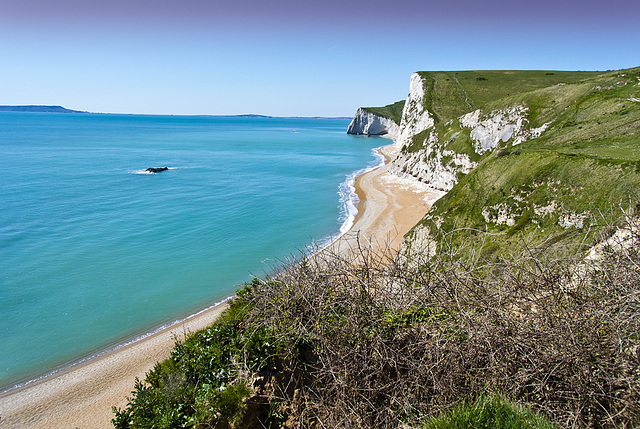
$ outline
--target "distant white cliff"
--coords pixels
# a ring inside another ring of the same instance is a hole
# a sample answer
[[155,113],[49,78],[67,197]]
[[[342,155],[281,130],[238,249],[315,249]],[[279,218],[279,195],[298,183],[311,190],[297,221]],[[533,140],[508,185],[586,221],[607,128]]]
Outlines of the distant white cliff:
[[348,127],[347,134],[366,135],[384,135],[395,139],[399,134],[399,126],[392,119],[373,114],[365,109],[359,108]]

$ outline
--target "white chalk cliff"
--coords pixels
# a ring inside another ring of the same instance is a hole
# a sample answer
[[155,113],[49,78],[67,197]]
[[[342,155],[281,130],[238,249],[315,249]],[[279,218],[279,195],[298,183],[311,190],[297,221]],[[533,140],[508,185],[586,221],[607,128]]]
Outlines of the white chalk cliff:
[[368,135],[387,135],[388,137],[395,138],[399,135],[399,126],[391,119],[374,114],[360,107],[348,127],[347,134]]
[[[411,77],[409,93],[404,108],[401,122],[395,144],[395,150],[398,155],[391,165],[390,172],[402,178],[412,178],[441,191],[450,191],[461,177],[467,174],[477,165],[467,153],[460,153],[446,148],[448,144],[458,139],[466,139],[471,142],[474,152],[478,155],[484,155],[500,147],[516,145],[522,142],[539,136],[549,124],[534,129],[530,127],[528,117],[529,109],[525,106],[517,104],[506,108],[486,112],[479,109],[463,115],[445,124],[441,129],[450,130],[459,129],[448,142],[440,141],[433,114],[427,108],[428,103],[424,78],[418,73],[414,73]],[[408,149],[412,145],[420,149]]]
[[410,89],[404,106],[400,128],[400,133],[396,143],[397,147],[400,148],[412,142],[413,137],[417,134],[434,126],[435,122],[433,117],[426,107],[424,81],[422,77],[417,73],[413,73],[410,80]]
[[448,191],[456,184],[460,173],[467,174],[475,165],[466,154],[459,154],[453,151],[444,150],[436,132],[432,130],[424,140],[422,144],[422,149],[415,152],[406,152],[406,147],[412,144],[417,135],[434,127],[435,123],[434,117],[428,109],[426,101],[425,80],[417,73],[413,73],[410,80],[410,87],[404,108],[400,128],[400,132],[395,144],[398,155],[390,167],[391,173],[404,178],[412,178],[439,190]]
[[[461,177],[467,174],[474,168],[481,157],[499,148],[516,145],[541,135],[549,124],[545,124],[538,128],[531,128],[529,121],[529,108],[522,104],[515,104],[492,110],[475,109],[436,126],[436,115],[428,109],[431,104],[428,92],[428,83],[421,73],[413,73],[410,78],[409,93],[405,102],[399,127],[393,120],[376,115],[365,109],[359,109],[348,128],[349,134],[386,135],[393,138],[395,142],[392,152],[398,155],[390,166],[389,172],[401,178],[415,180],[440,191],[449,191],[454,187]],[[464,153],[449,147],[468,147]],[[447,141],[440,141],[443,135],[449,136]]]
[[411,177],[437,190],[448,191],[458,182],[460,174],[468,174],[477,164],[471,161],[468,155],[449,150],[444,150],[438,139],[437,132],[431,132],[424,141],[423,149],[415,152],[401,152],[392,163],[389,171],[398,176],[406,178]]
[[538,137],[547,127],[550,123],[547,123],[538,128],[532,129],[528,127],[528,122],[527,115],[529,111],[527,107],[520,105],[515,105],[508,108],[496,110],[485,114],[479,109],[460,117],[459,121],[462,126],[471,129],[470,136],[474,144],[475,153],[481,154],[499,147],[501,141],[505,143],[511,140],[514,146],[531,138]]

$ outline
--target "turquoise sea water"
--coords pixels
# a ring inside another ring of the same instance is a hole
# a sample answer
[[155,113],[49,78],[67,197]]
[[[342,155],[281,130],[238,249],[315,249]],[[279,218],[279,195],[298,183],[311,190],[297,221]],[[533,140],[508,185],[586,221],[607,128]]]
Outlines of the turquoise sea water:
[[[352,214],[350,187],[355,172],[380,162],[372,150],[386,141],[346,136],[347,119],[316,119],[47,114],[0,112],[0,339],[0,387],[11,387],[170,322],[176,321],[232,295],[241,283],[270,271],[275,263],[316,242],[326,241],[346,227]],[[171,170],[156,174],[144,174],[144,168],[166,166]]]

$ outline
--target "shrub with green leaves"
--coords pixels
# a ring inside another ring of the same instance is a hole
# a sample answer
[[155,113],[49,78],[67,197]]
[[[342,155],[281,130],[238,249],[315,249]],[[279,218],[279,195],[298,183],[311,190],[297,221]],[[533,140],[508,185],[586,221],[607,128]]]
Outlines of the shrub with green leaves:
[[114,410],[115,416],[112,422],[116,428],[166,428],[183,427],[212,428],[223,423],[242,422],[247,407],[245,401],[252,392],[244,376],[250,372],[258,372],[273,367],[275,360],[275,341],[268,326],[256,326],[248,323],[247,315],[250,310],[249,305],[240,299],[231,300],[229,307],[211,327],[189,335],[183,342],[177,342],[169,360],[158,363],[147,375],[144,383],[137,380],[127,407],[122,410]]

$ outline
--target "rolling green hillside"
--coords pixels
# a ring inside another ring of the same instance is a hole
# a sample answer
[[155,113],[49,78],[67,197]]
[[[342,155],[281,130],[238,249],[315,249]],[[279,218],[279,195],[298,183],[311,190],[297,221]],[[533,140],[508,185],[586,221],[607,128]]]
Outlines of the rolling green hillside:
[[[436,120],[435,130],[449,143],[447,147],[459,151],[469,151],[468,137],[465,131],[461,131],[458,118],[477,109],[489,112],[521,104],[529,109],[527,117],[530,127],[536,128],[552,120],[556,128],[567,128],[555,134],[566,136],[562,141],[580,139],[592,140],[600,136],[627,135],[638,116],[622,117],[637,109],[639,103],[627,100],[639,93],[636,68],[620,72],[602,73],[598,72],[493,71],[471,72],[419,72],[426,82],[425,95],[429,108]],[[415,143],[409,150],[414,151],[421,149],[420,136],[416,136]],[[549,141],[547,132],[543,140]],[[585,125],[590,125],[589,129],[585,129]],[[619,129],[620,124],[626,127]]]
[[473,110],[486,107],[492,102],[517,94],[531,91],[564,83],[572,84],[598,75],[602,72],[546,71],[453,71],[451,72],[418,72],[427,81],[427,89],[429,108],[436,118],[436,122],[445,122],[458,117]]
[[[640,202],[635,194],[640,187],[640,80],[636,69],[604,73],[584,72],[501,72],[427,73],[433,84],[431,95],[432,109],[441,120],[432,129],[415,136],[411,145],[404,148],[405,153],[423,151],[427,135],[436,131],[441,151],[467,154],[478,165],[466,175],[460,174],[458,183],[436,204],[420,225],[429,227],[433,237],[456,229],[454,242],[482,239],[485,252],[509,251],[509,243],[537,242],[571,236],[573,232],[604,222],[612,208],[633,208]],[[494,112],[503,112],[518,105],[525,114],[523,121],[527,129],[545,128],[540,134],[518,144],[512,139],[501,141],[496,149],[479,154],[474,148],[471,128],[463,126],[460,117],[471,111],[469,106],[478,107],[488,117]],[[454,101],[449,107],[444,101],[447,96]],[[483,77],[488,80],[477,80],[475,76]]]

